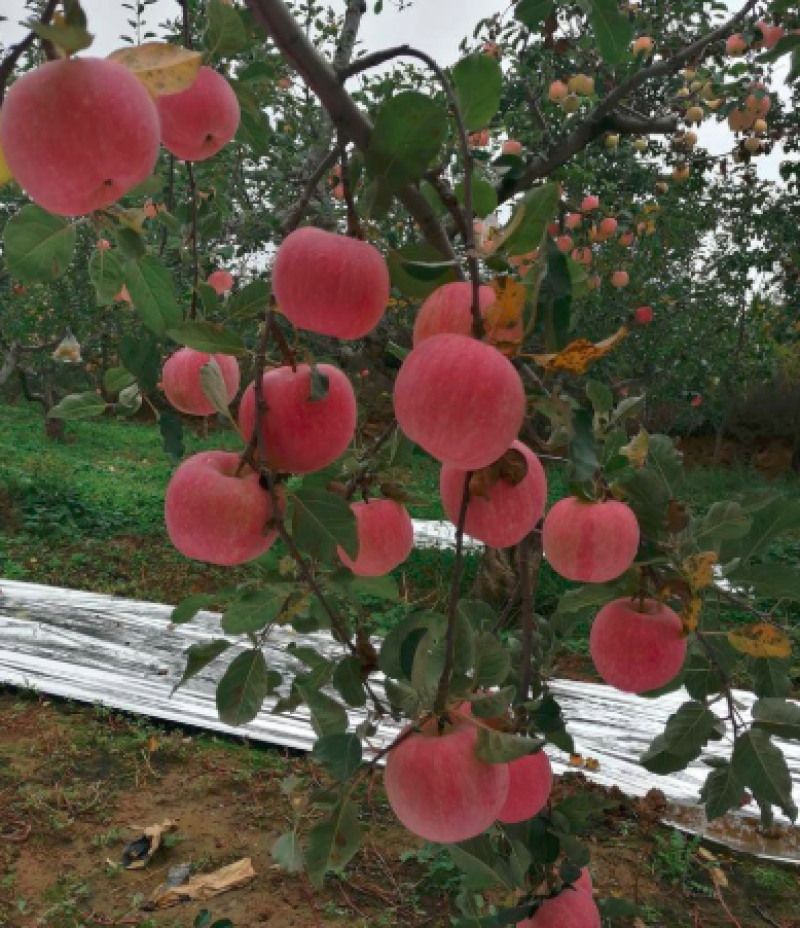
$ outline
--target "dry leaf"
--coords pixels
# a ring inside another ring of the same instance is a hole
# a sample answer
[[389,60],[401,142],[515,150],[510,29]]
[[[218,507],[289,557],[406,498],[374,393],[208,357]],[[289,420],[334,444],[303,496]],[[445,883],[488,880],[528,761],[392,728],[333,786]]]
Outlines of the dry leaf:
[[728,640],[737,651],[754,657],[767,658],[789,658],[792,652],[790,639],[782,630],[771,625],[765,624],[756,624],[749,626],[736,628],[727,633]]
[[685,603],[680,613],[680,618],[683,625],[684,634],[688,634],[696,630],[698,626],[703,603],[702,599],[698,597],[694,597],[687,603]]
[[202,62],[202,54],[182,47],[160,42],[150,42],[139,46],[119,49],[108,56],[112,60],[122,65],[132,72],[148,90],[153,97],[180,93],[190,88],[198,75]]
[[158,887],[152,895],[148,905],[150,908],[163,909],[185,902],[203,901],[246,885],[256,877],[250,858],[246,858],[208,874],[197,875],[182,885],[174,886],[166,883]]
[[576,754],[571,754],[569,758],[569,765],[573,767],[582,767],[584,762],[582,755]]
[[569,344],[559,352],[555,354],[533,355],[533,359],[548,371],[552,372],[563,371],[575,374],[584,374],[592,363],[606,356],[628,335],[628,328],[624,326],[612,336],[598,343],[593,343],[586,339],[579,339]]
[[161,845],[164,835],[174,831],[178,827],[175,821],[167,819],[160,824],[156,824],[145,828],[140,836],[125,847],[122,853],[122,862],[124,869],[131,870],[145,868]]
[[707,588],[713,584],[714,579],[713,568],[719,559],[714,551],[706,551],[692,556],[685,560],[682,566],[685,575],[692,589],[696,591]]
[[714,884],[721,889],[727,888],[729,884],[727,878],[722,870],[718,866],[709,867],[709,876]]
[[588,771],[593,772],[597,772],[600,768],[600,762],[595,758],[586,758],[584,766]]
[[669,504],[668,517],[668,526],[670,533],[679,534],[687,528],[691,520],[691,518],[686,509],[685,505],[675,500],[671,500]]
[[626,445],[621,448],[620,453],[627,457],[635,467],[640,468],[645,465],[649,453],[650,441],[650,436],[644,429],[640,429],[639,433]]
[[470,482],[470,495],[489,499],[491,489],[501,480],[505,480],[513,486],[519,485],[524,479],[528,471],[527,461],[521,452],[512,448],[507,451],[499,460],[487,467],[473,473]]

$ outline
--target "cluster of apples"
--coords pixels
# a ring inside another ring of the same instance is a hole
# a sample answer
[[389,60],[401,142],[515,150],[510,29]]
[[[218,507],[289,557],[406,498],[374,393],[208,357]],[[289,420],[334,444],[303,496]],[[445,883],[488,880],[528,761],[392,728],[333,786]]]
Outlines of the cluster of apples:
[[21,77],[12,85],[0,115],[0,142],[11,174],[33,201],[49,212],[65,216],[83,215],[114,204],[153,173],[161,144],[173,155],[187,161],[202,161],[216,154],[233,139],[240,123],[240,108],[235,93],[222,75],[207,67],[202,67],[190,88],[179,93],[152,98],[145,86],[127,68],[112,60],[87,57],[50,61]]

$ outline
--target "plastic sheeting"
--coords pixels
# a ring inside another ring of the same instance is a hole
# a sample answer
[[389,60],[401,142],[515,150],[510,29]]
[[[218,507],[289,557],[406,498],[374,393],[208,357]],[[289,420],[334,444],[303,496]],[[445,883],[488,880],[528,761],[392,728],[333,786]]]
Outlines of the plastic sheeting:
[[[224,665],[236,655],[240,642],[174,694],[171,690],[183,671],[185,650],[192,644],[221,636],[218,615],[204,611],[189,625],[169,626],[171,606],[135,601],[79,591],[0,580],[0,682],[174,722],[301,750],[309,750],[315,738],[303,706],[290,714],[271,715],[273,700],[268,700],[254,722],[236,729],[219,721],[215,705],[215,686]],[[561,704],[580,754],[600,762],[597,771],[582,771],[593,780],[636,797],[658,788],[674,805],[667,817],[680,827],[702,832],[729,846],[781,860],[800,861],[800,830],[787,827],[780,838],[766,843],[757,838],[748,810],[734,816],[734,825],[708,829],[695,805],[700,786],[710,771],[699,759],[684,771],[666,776],[651,775],[638,764],[638,758],[655,735],[661,732],[667,717],[688,697],[682,691],[652,701],[621,693],[608,687],[576,681],[555,681],[551,688]],[[299,636],[277,628],[264,649],[268,665],[279,671],[297,670],[301,666],[284,648]],[[789,742],[782,744],[793,773],[795,801],[800,805],[800,746]],[[372,743],[376,750],[392,741],[399,728],[391,721],[382,723]],[[328,636],[321,633],[305,636],[302,641],[337,655],[341,648]],[[555,750],[550,755],[557,773],[568,769],[568,759]],[[746,717],[754,698],[746,692],[735,693]],[[712,746],[716,755],[730,752],[730,745],[723,741]],[[449,543],[445,532],[430,531],[435,543]],[[353,727],[363,719],[363,712],[349,711]]]

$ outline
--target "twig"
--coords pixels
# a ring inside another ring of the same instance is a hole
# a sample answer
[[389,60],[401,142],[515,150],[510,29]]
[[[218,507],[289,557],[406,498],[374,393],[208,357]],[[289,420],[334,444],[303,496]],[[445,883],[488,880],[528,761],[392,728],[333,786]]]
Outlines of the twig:
[[455,665],[456,625],[456,616],[463,566],[463,549],[464,529],[470,496],[470,483],[473,472],[469,471],[465,475],[461,505],[455,535],[456,542],[455,555],[447,617],[447,626],[445,644],[445,660],[434,703],[434,712],[440,716],[444,713],[449,695],[450,685]]
[[341,181],[347,213],[347,235],[354,238],[363,239],[363,233],[353,197],[351,182],[350,168],[348,159],[346,142],[341,132],[338,137],[338,147],[341,172]]
[[533,533],[522,540],[518,547],[521,595],[521,611],[520,615],[521,635],[521,666],[519,703],[527,702],[531,686],[532,676],[532,661],[535,603],[535,591],[531,573],[534,563],[534,559],[538,560],[537,568],[541,566],[542,550],[540,535]]
[[282,231],[285,236],[295,230],[300,224],[320,182],[324,176],[334,165],[338,157],[338,150],[334,147],[321,161],[311,175],[300,198],[286,217],[282,225]]
[[186,162],[187,172],[189,180],[191,203],[191,213],[192,223],[191,234],[193,278],[190,314],[190,319],[195,319],[197,314],[198,289],[199,281],[199,259],[198,236],[198,217],[197,190],[194,172],[191,162]]
[[[17,63],[22,56],[32,45],[36,38],[36,33],[31,31],[19,42],[11,47],[5,57],[0,64],[0,106],[4,100],[8,81]],[[48,0],[40,20],[41,24],[46,25],[50,23],[57,7],[58,0]]]
[[712,879],[716,895],[720,903],[732,924],[737,928],[742,928],[740,923],[733,914],[725,901],[718,883]]
[[751,908],[766,922],[774,928],[784,928],[784,926],[779,923],[760,908],[755,902],[751,902]]
[[374,458],[378,452],[385,444],[394,433],[397,427],[397,423],[393,420],[389,426],[374,440],[372,444],[366,451],[361,462],[353,475],[351,476],[346,485],[345,498],[352,499],[360,483],[369,470]]

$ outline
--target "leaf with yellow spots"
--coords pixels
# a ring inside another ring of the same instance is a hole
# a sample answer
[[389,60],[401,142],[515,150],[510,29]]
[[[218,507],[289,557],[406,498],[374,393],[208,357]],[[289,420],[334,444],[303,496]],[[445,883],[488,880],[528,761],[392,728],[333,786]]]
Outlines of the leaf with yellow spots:
[[685,603],[680,613],[680,617],[683,627],[684,634],[688,635],[698,627],[700,614],[702,609],[703,601],[700,597],[693,597],[690,601]]
[[10,169],[6,160],[1,145],[0,148],[0,188],[8,182],[13,179]]
[[756,624],[749,626],[736,628],[726,633],[730,644],[738,651],[753,657],[764,658],[789,658],[792,652],[791,643],[786,633],[772,625],[764,624]]
[[639,433],[626,445],[620,448],[620,453],[626,457],[634,467],[640,468],[645,465],[649,453],[650,441],[649,433],[642,429],[640,429]]
[[706,551],[692,556],[686,559],[682,566],[683,571],[693,590],[697,591],[711,586],[714,581],[713,569],[719,558],[715,551]]
[[134,74],[147,89],[153,98],[183,92],[191,87],[198,75],[202,62],[202,54],[170,43],[151,42],[138,46],[120,49],[110,54],[109,59],[121,64]]
[[498,277],[491,284],[495,292],[495,301],[484,312],[484,323],[486,340],[505,353],[514,353],[514,349],[520,344],[524,336],[523,313],[528,290],[522,284],[509,277]]
[[579,339],[571,343],[555,354],[532,355],[533,359],[548,371],[553,372],[562,371],[574,374],[584,374],[592,363],[599,360],[607,355],[625,338],[628,333],[627,327],[623,326],[620,330],[610,337],[598,343],[593,343],[586,339]]

